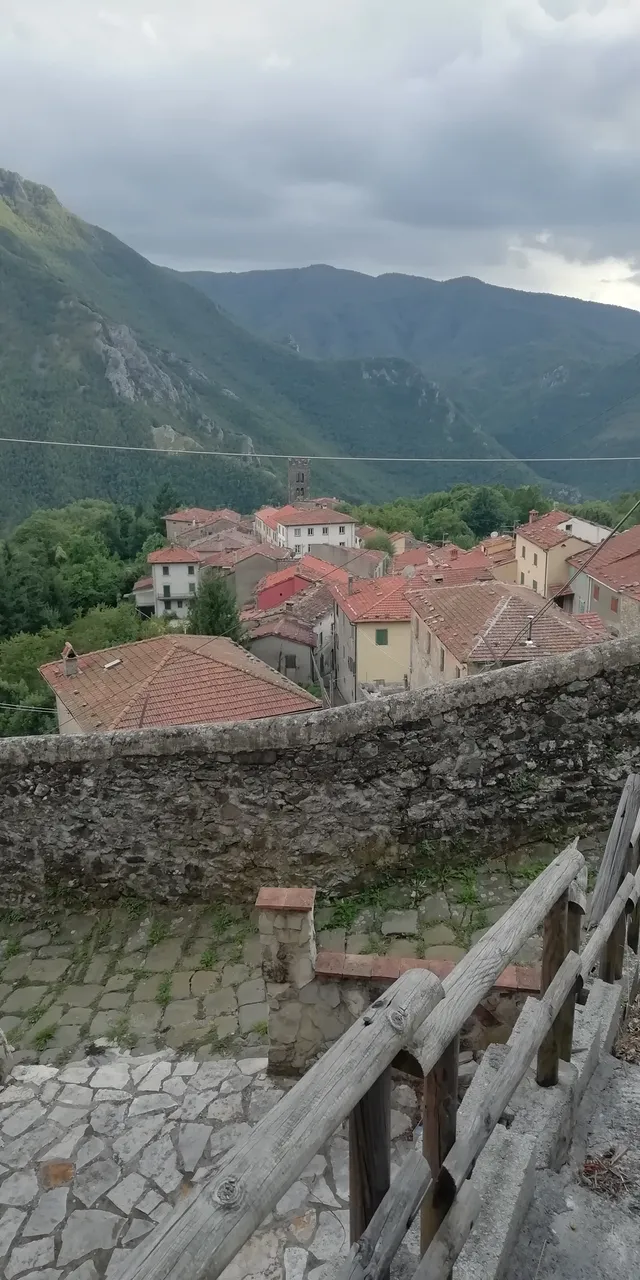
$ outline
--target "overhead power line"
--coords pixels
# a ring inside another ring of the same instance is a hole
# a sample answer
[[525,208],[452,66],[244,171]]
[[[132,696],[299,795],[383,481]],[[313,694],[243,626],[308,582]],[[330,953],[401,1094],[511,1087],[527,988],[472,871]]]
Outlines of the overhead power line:
[[[488,457],[394,456],[342,455],[305,455],[309,461],[345,463],[351,462],[449,464],[477,464],[486,465],[509,464],[515,465],[539,463],[575,463],[640,462],[640,455],[600,456],[540,456],[536,457],[494,456]],[[0,443],[39,446],[55,448],[69,448],[118,452],[139,452],[158,455],[167,455],[179,459],[204,457],[227,458],[248,461],[254,458],[264,460],[288,460],[291,455],[255,451],[251,453],[199,449],[193,450],[158,449],[153,446],[138,446],[75,441],[48,440],[14,437],[0,437]]]

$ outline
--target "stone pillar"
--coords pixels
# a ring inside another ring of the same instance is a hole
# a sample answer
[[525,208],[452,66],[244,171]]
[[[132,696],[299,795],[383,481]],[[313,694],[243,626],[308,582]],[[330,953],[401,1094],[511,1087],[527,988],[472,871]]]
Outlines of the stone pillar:
[[261,888],[257,899],[263,975],[265,979],[269,1009],[269,1070],[286,1074],[301,1073],[296,1047],[303,1009],[301,996],[315,977],[316,944],[313,912],[316,888]]

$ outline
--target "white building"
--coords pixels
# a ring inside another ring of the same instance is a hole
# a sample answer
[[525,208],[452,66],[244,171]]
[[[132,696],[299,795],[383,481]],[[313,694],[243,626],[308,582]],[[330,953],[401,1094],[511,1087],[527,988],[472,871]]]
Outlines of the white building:
[[202,565],[200,556],[188,548],[178,547],[166,547],[151,553],[148,557],[153,583],[153,598],[156,614],[171,613],[181,618],[187,617],[190,597],[196,594]]
[[279,509],[265,508],[257,512],[254,521],[255,532],[260,538],[290,551],[297,556],[307,554],[312,546],[323,545],[350,548],[357,547],[356,523],[353,517],[329,507],[310,507],[297,508],[289,505]]

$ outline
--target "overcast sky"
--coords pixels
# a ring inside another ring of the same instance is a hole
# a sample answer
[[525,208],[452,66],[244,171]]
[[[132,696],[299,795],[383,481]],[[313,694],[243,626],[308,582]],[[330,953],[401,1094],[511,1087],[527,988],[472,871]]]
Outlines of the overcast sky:
[[241,269],[325,262],[375,273],[392,270],[442,277],[472,274],[499,284],[568,293],[640,307],[640,0],[154,0],[0,0],[0,164],[54,187],[61,200],[80,215],[107,228],[153,260],[184,268]]

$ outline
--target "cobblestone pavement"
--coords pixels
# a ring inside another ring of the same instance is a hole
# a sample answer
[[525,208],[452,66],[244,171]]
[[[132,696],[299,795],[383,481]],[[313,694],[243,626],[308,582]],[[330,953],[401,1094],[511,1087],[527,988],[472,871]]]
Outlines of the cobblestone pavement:
[[[283,1095],[284,1084],[267,1078],[265,1057],[226,1057],[204,1062],[169,1051],[141,1056],[106,1048],[82,1061],[58,1069],[48,1065],[18,1065],[0,1094],[0,1272],[6,1280],[117,1280],[144,1236],[186,1195],[195,1194],[200,1181],[223,1162],[225,1155]],[[325,1280],[326,1263],[348,1252],[348,1147],[346,1131],[339,1131],[319,1152],[225,1272],[220,1280]],[[418,1112],[414,1090],[401,1082],[392,1091],[392,1159],[395,1172],[411,1147]]]
[[[254,914],[240,908],[208,908],[203,905],[153,909],[139,899],[127,898],[111,910],[76,912],[58,907],[6,911],[0,918],[0,1026],[16,1050],[15,1061],[61,1065],[84,1057],[97,1037],[104,1037],[140,1054],[163,1048],[190,1050],[199,1060],[223,1053],[265,1050],[268,1012]],[[507,869],[501,861],[450,878],[434,893],[415,877],[349,896],[315,911],[319,947],[334,950],[456,960],[496,921],[558,849],[554,844],[542,844],[523,852]],[[532,964],[539,960],[541,941],[534,936],[517,957],[517,963]],[[591,863],[600,857],[603,841],[591,836],[580,844]]]

